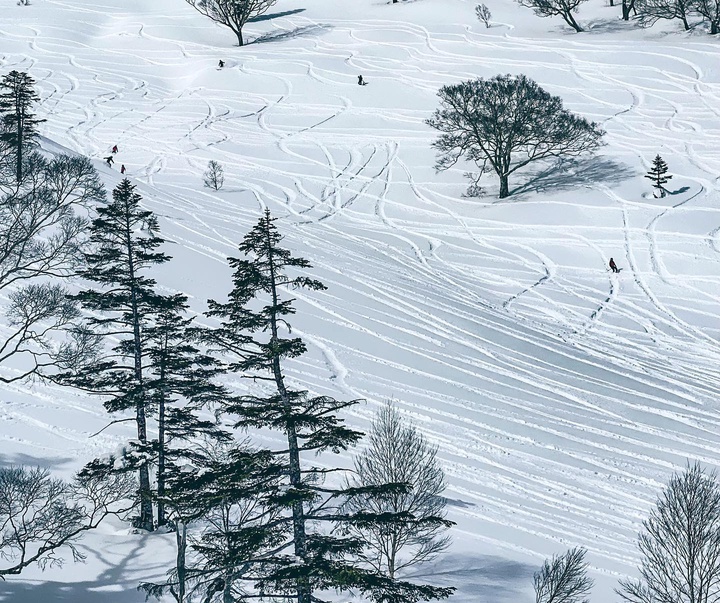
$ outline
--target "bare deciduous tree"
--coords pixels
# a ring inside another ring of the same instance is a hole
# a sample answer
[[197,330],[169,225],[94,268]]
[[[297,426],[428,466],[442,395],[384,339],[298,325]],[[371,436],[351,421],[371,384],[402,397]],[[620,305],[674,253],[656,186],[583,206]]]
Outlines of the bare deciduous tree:
[[532,162],[552,158],[570,157],[597,150],[604,132],[599,125],[571,113],[563,107],[562,99],[551,95],[526,76],[500,75],[488,80],[480,78],[442,87],[438,94],[442,105],[426,123],[443,134],[432,144],[440,153],[436,168],[442,170],[450,168],[462,158],[472,161],[484,172],[493,169],[500,179],[500,199],[510,195],[508,180],[510,175]]
[[475,12],[478,20],[485,24],[486,28],[490,28],[490,21],[492,17],[491,12],[488,7],[484,4],[480,4],[475,6]]
[[217,191],[221,189],[224,184],[224,170],[221,164],[214,160],[210,160],[206,170],[203,175],[203,179],[204,185]]
[[84,560],[84,554],[76,548],[76,541],[82,533],[95,528],[109,515],[125,515],[134,504],[130,497],[134,486],[125,477],[117,476],[105,481],[79,476],[71,483],[52,478],[47,470],[38,468],[13,467],[0,469],[0,556],[5,562],[0,570],[0,576],[20,574],[28,565],[36,564],[43,568],[50,565],[62,565],[63,559],[59,554],[64,550],[68,551],[75,561]]
[[685,30],[689,30],[688,16],[692,11],[692,0],[637,0],[636,7],[639,23],[644,26],[651,26],[659,20],[672,20],[677,19],[681,21]]
[[69,327],[78,315],[75,306],[66,299],[64,289],[56,282],[51,284],[48,279],[64,279],[73,276],[82,256],[81,250],[86,239],[87,219],[81,214],[92,204],[105,200],[105,191],[90,161],[81,157],[60,156],[51,160],[44,159],[39,153],[33,152],[25,156],[22,183],[4,176],[12,168],[12,162],[0,162],[0,293],[10,300],[7,323],[0,334],[0,382],[11,382],[51,369],[60,357],[71,358],[72,341],[57,345],[58,338],[51,339],[49,335]]
[[582,548],[574,548],[561,555],[556,555],[545,561],[540,571],[534,574],[534,587],[536,595],[536,603],[588,603],[588,595],[593,585],[593,581],[587,575],[587,564],[584,559],[586,551]]
[[414,425],[404,422],[396,407],[389,403],[377,413],[371,429],[368,448],[354,460],[355,474],[349,481],[348,486],[360,488],[388,484],[407,484],[410,489],[393,491],[382,497],[361,494],[350,499],[344,507],[347,512],[355,513],[368,511],[379,514],[407,514],[409,521],[388,522],[384,525],[360,528],[352,527],[348,530],[366,544],[366,551],[359,557],[375,570],[394,578],[402,569],[433,559],[450,545],[450,538],[442,533],[452,524],[444,519],[446,501],[441,495],[445,487],[444,473],[436,458],[437,449],[430,445]]
[[277,0],[186,0],[187,3],[199,12],[213,21],[229,28],[237,37],[239,47],[244,45],[242,29],[249,20],[263,14],[277,2]]
[[720,0],[692,0],[692,9],[710,23],[710,35],[720,34]]
[[561,16],[565,21],[569,25],[577,32],[581,32],[584,30],[575,20],[573,13],[577,13],[579,6],[587,0],[517,0],[520,5],[533,9],[536,15],[543,17]]
[[658,500],[648,519],[644,521],[638,544],[642,557],[639,581],[621,581],[617,593],[628,603],[714,603],[720,599],[720,487],[715,473],[705,473],[698,463],[687,467],[683,474],[674,474]]

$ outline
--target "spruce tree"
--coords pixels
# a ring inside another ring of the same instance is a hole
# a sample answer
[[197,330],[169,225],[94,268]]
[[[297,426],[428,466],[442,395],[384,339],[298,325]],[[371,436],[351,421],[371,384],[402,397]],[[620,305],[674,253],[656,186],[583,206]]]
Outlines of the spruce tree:
[[672,179],[672,175],[666,175],[668,171],[668,167],[666,163],[659,154],[658,154],[653,161],[653,165],[652,167],[645,176],[653,182],[653,186],[659,190],[661,197],[664,197],[666,192],[664,186],[668,181]]
[[[99,289],[87,289],[73,296],[85,309],[98,313],[89,319],[89,326],[100,334],[120,340],[112,349],[112,354],[83,367],[78,373],[66,377],[67,381],[86,390],[109,396],[104,404],[109,413],[132,411],[137,429],[137,442],[133,442],[122,460],[126,470],[138,470],[139,479],[140,516],[137,527],[153,530],[153,512],[149,465],[153,457],[153,449],[148,437],[148,414],[153,398],[153,388],[147,373],[150,350],[147,332],[161,311],[182,312],[182,299],[157,293],[155,280],[144,275],[149,268],[166,262],[171,258],[157,249],[165,241],[157,235],[158,223],[153,213],[140,207],[141,197],[126,178],[113,190],[111,202],[98,208],[90,230],[90,240],[93,250],[85,255],[86,267],[79,272],[81,277],[99,285]],[[89,471],[111,471],[113,466],[98,461],[88,467]]]
[[194,342],[199,330],[193,326],[194,319],[186,317],[187,305],[187,296],[177,293],[162,300],[153,324],[145,329],[146,344],[149,361],[146,368],[146,385],[153,411],[157,414],[158,436],[156,441],[157,469],[156,473],[157,521],[158,528],[166,523],[166,481],[168,472],[177,464],[184,465],[188,460],[192,444],[202,438],[225,441],[229,436],[218,428],[215,422],[199,419],[196,412],[202,408],[216,404],[226,395],[225,389],[214,382],[213,378],[220,370],[218,363],[210,356],[202,352]]
[[2,121],[2,128],[0,132],[0,142],[9,149],[14,156],[16,182],[21,182],[23,174],[23,163],[26,152],[34,146],[38,135],[37,126],[46,120],[39,119],[31,112],[33,104],[40,100],[34,90],[34,80],[26,73],[13,70],[0,80],[0,117]]
[[[221,320],[221,326],[211,333],[212,341],[220,348],[233,356],[229,369],[268,387],[256,394],[239,395],[225,406],[225,412],[234,415],[236,427],[273,429],[284,433],[288,447],[272,452],[282,469],[278,476],[285,483],[283,503],[290,509],[278,520],[288,526],[289,538],[271,553],[275,565],[256,582],[259,590],[269,596],[290,597],[300,603],[319,602],[317,591],[328,589],[344,590],[355,589],[383,601],[411,601],[448,596],[452,589],[440,589],[389,579],[378,572],[357,567],[354,556],[363,548],[359,538],[342,533],[342,526],[351,523],[367,525],[396,520],[391,513],[381,517],[365,511],[353,515],[343,514],[340,507],[349,490],[325,485],[323,477],[338,469],[314,467],[302,462],[305,455],[329,451],[337,453],[355,444],[363,434],[346,426],[337,413],[359,401],[342,402],[327,396],[311,396],[307,391],[293,388],[286,377],[285,363],[304,354],[307,348],[300,338],[290,336],[288,317],[294,314],[293,299],[284,297],[284,290],[301,288],[319,291],[327,289],[322,283],[303,275],[291,276],[287,271],[301,271],[311,267],[307,260],[293,256],[289,250],[280,247],[281,237],[267,209],[265,213],[238,248],[249,259],[229,258],[233,273],[233,287],[226,304],[210,300],[207,315]],[[364,488],[367,493],[406,487],[392,484]]]

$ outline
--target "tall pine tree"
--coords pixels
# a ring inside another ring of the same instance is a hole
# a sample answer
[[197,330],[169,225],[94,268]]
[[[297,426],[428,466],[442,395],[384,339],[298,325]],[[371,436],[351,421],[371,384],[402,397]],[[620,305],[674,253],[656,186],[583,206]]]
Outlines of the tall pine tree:
[[14,70],[0,79],[0,117],[2,127],[0,131],[0,143],[4,143],[14,157],[16,182],[22,182],[24,161],[26,152],[34,146],[38,135],[37,126],[46,120],[39,119],[32,112],[32,105],[40,100],[33,88],[35,81],[26,73]]
[[645,176],[653,182],[653,186],[658,189],[660,196],[664,197],[666,192],[664,186],[668,181],[672,179],[672,175],[667,175],[668,167],[666,163],[659,154],[658,154],[653,161],[653,165],[652,167]]
[[[90,327],[100,334],[119,339],[110,355],[82,368],[79,372],[66,378],[71,383],[88,391],[110,396],[104,404],[109,413],[132,411],[137,430],[137,442],[132,443],[122,460],[125,470],[138,470],[140,509],[138,527],[153,530],[153,509],[149,466],[154,455],[148,436],[148,413],[153,402],[153,385],[146,371],[151,349],[147,333],[161,312],[183,312],[183,296],[163,296],[156,291],[156,280],[143,275],[149,268],[166,262],[171,258],[156,249],[165,242],[157,235],[158,223],[153,213],[140,207],[141,197],[126,178],[113,190],[111,203],[97,208],[97,216],[92,223],[89,237],[94,251],[85,254],[86,267],[79,273],[81,277],[98,285],[99,289],[87,289],[73,296],[86,309],[98,313],[89,319]],[[97,461],[89,470],[109,471],[114,468]]]
[[194,319],[184,315],[187,310],[187,295],[178,294],[166,297],[154,318],[153,324],[146,327],[144,333],[148,359],[145,376],[147,389],[153,410],[157,417],[158,437],[156,441],[157,469],[156,473],[157,489],[157,527],[167,524],[166,509],[166,484],[168,472],[177,464],[183,466],[187,461],[195,458],[190,452],[194,443],[200,439],[226,441],[230,436],[218,428],[215,422],[197,418],[197,411],[205,407],[217,405],[226,395],[225,389],[214,382],[213,377],[221,370],[218,363],[210,356],[202,352],[194,342],[200,330],[192,326]]
[[[271,571],[258,580],[257,585],[266,596],[292,597],[299,603],[319,602],[318,591],[358,589],[379,601],[414,601],[448,596],[452,590],[418,585],[388,578],[375,571],[357,567],[353,557],[362,547],[360,540],[342,533],[342,525],[352,521],[364,525],[400,519],[389,514],[382,518],[366,511],[351,517],[338,509],[349,491],[324,484],[324,477],[333,470],[303,463],[303,456],[329,451],[337,453],[355,444],[363,434],[346,426],[337,413],[358,401],[342,402],[327,396],[312,396],[306,391],[292,388],[286,377],[285,362],[304,354],[307,349],[301,339],[289,336],[288,317],[294,314],[293,299],[284,297],[284,290],[302,288],[321,291],[326,287],[320,282],[305,276],[290,276],[287,271],[301,271],[310,267],[308,260],[295,257],[279,245],[282,239],[268,210],[238,247],[248,259],[229,258],[233,273],[233,287],[226,304],[210,300],[208,316],[221,320],[221,326],[212,333],[213,343],[233,357],[229,368],[244,377],[266,385],[263,394],[239,396],[225,407],[225,412],[235,415],[237,427],[275,429],[284,434],[288,447],[272,452],[282,467],[279,477],[286,483],[284,501],[291,509],[280,520],[287,524],[290,538],[270,554],[275,562]],[[367,493],[405,486],[395,484],[366,488]]]

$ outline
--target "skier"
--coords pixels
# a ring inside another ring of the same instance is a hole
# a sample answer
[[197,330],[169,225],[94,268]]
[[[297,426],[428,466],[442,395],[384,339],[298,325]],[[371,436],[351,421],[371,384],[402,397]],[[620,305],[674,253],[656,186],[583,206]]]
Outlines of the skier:
[[114,154],[118,153],[118,146],[116,145],[114,145],[112,149],[112,153]]
[[224,62],[222,59],[220,60],[219,61],[218,66],[219,68],[223,68],[225,63]]
[[120,174],[125,174],[126,170],[126,166],[125,168],[124,164],[121,164]]
[[620,271],[615,262],[613,258],[610,258],[609,265],[609,266],[613,273],[619,273]]
[[365,82],[363,77],[362,75],[358,75],[358,85],[363,86],[367,84],[367,82]]
[[105,160],[108,166],[111,167],[114,160],[113,155],[106,157]]

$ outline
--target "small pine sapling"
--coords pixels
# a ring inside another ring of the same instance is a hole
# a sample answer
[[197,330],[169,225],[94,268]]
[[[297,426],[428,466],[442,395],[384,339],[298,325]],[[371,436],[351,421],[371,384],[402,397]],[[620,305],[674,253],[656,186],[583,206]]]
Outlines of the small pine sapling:
[[214,160],[210,160],[207,169],[203,175],[203,180],[206,187],[216,190],[220,190],[224,184],[224,170],[221,164]]
[[475,12],[478,20],[485,24],[486,28],[490,28],[490,21],[492,17],[491,13],[488,7],[484,4],[480,4],[475,6]]
[[659,197],[664,197],[666,193],[664,186],[672,177],[671,175],[666,175],[668,171],[668,167],[666,163],[659,154],[658,154],[653,161],[653,166],[648,172],[645,177],[653,181],[653,186],[659,191]]

